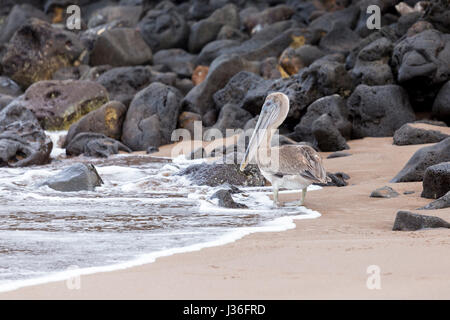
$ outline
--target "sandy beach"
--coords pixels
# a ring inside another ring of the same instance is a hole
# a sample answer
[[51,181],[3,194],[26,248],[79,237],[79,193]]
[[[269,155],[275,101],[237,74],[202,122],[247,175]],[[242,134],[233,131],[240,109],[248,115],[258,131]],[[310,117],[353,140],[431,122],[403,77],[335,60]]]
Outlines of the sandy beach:
[[[326,160],[327,153],[322,153],[326,169],[331,172],[341,171],[351,176],[347,187],[328,187],[308,193],[305,206],[322,214],[318,219],[296,221],[296,228],[285,232],[256,233],[230,244],[157,259],[155,263],[118,271],[82,276],[79,290],[69,290],[65,281],[34,286],[0,294],[0,299],[450,299],[450,278],[447,273],[450,268],[450,240],[448,229],[437,229],[408,232],[391,231],[397,211],[404,209],[450,220],[450,208],[438,210],[422,211],[415,210],[431,201],[420,197],[423,183],[389,183],[390,179],[401,169],[415,151],[425,145],[396,146],[392,144],[392,138],[367,138],[349,141],[351,156]],[[398,198],[385,199],[368,197],[372,191],[387,184],[401,194]],[[367,268],[374,265],[380,268],[381,289],[368,289],[366,283],[369,276]],[[295,194],[283,194],[282,201],[299,197]],[[167,154],[168,148],[162,147],[160,155]],[[415,191],[405,196],[404,191]]]

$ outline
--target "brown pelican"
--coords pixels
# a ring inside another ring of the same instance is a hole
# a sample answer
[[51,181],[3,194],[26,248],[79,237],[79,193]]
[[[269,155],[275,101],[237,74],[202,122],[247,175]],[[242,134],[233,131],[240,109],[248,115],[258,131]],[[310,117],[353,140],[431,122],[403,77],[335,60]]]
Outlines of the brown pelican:
[[306,145],[287,145],[271,147],[272,136],[274,132],[283,122],[286,118],[289,110],[289,99],[285,94],[278,92],[272,93],[267,96],[240,167],[242,171],[256,154],[256,162],[261,172],[267,180],[271,182],[273,189],[273,198],[274,204],[278,206],[278,191],[281,187],[289,189],[301,189],[302,192],[300,205],[303,205],[308,186],[315,182],[320,183],[326,183],[328,180],[320,155],[311,147]]

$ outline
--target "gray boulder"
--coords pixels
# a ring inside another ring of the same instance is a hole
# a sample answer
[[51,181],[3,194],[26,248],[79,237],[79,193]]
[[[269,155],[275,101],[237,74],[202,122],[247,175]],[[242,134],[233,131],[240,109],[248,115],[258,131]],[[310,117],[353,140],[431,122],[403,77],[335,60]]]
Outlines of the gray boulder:
[[399,211],[397,213],[393,228],[393,231],[414,231],[423,229],[436,228],[450,228],[450,224],[444,220],[438,217],[416,214],[406,211]]
[[221,108],[216,124],[212,127],[219,129],[224,135],[226,133],[226,129],[235,129],[244,128],[245,124],[252,118],[252,115],[247,111],[235,105],[231,104],[227,104]]
[[434,126],[422,126],[412,123],[407,123],[395,131],[393,139],[395,145],[408,145],[419,144],[434,143],[439,142],[450,136],[450,135],[441,131],[442,127]]
[[423,182],[423,191],[421,196],[427,198],[435,199],[439,198],[447,193],[450,189],[450,162],[444,162],[428,167],[425,172]]
[[449,126],[450,124],[450,81],[447,81],[442,87],[436,97],[433,104],[432,113],[434,117],[440,120],[445,121]]
[[163,65],[169,70],[175,73],[181,77],[191,77],[193,73],[195,67],[194,63],[196,56],[182,49],[176,48],[178,49],[171,49],[161,50],[156,53],[153,57],[153,61],[154,65]]
[[313,122],[312,127],[312,133],[317,143],[318,148],[322,151],[326,152],[331,151],[337,151],[347,149],[349,149],[345,139],[341,134],[338,129],[334,124],[332,118],[327,114],[323,114]]
[[375,86],[359,85],[348,99],[347,104],[352,121],[353,129],[352,136],[355,138],[393,136],[394,132],[404,124],[415,120],[415,115],[409,102],[407,94],[400,86],[394,85]]
[[384,186],[373,191],[370,195],[370,197],[379,198],[391,198],[398,197],[399,195],[399,193],[397,192],[392,188],[388,186]]
[[66,148],[66,154],[70,156],[77,156],[82,154],[86,156],[95,157],[106,158],[111,155],[119,153],[119,151],[130,152],[132,151],[130,149],[119,141],[112,139],[100,133],[83,132],[76,135],[70,142]]
[[446,138],[446,139],[438,143],[431,146],[424,147],[416,151],[411,158],[404,167],[390,182],[403,182],[422,181],[424,176],[425,170],[429,167],[438,163],[450,161],[450,138]]
[[443,196],[438,199],[431,202],[425,206],[419,209],[428,210],[441,209],[450,207],[450,191]]
[[155,82],[150,85],[136,94],[130,105],[123,125],[122,142],[135,151],[142,150],[147,150],[150,146],[157,147],[161,145],[170,143],[173,130],[175,130],[181,106],[181,94],[177,89],[158,82]]
[[63,192],[90,191],[94,191],[96,187],[102,186],[103,182],[96,169],[92,164],[77,163],[69,167],[64,169],[57,174],[49,178],[40,185],[45,185],[55,190]]

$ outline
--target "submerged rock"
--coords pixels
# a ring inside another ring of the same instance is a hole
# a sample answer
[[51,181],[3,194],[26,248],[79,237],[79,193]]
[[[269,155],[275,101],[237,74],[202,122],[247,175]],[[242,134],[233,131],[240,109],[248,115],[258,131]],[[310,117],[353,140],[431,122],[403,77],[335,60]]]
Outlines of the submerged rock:
[[41,81],[34,84],[27,89],[24,96],[24,100],[28,108],[33,111],[43,128],[47,130],[67,130],[71,124],[77,121],[86,114],[100,107],[108,101],[108,94],[105,88],[99,84],[91,81],[69,80],[64,81],[53,80],[49,81]]
[[100,157],[105,158],[111,155],[119,153],[119,151],[130,152],[132,150],[120,142],[116,140],[110,138],[104,135],[99,133],[94,133],[84,132],[76,135],[69,143],[66,148],[66,154],[70,156],[75,156],[83,154],[87,156],[96,157]]
[[416,214],[406,211],[399,211],[394,222],[393,231],[414,231],[423,229],[434,228],[450,228],[450,224],[444,220],[438,217]]
[[242,173],[237,164],[220,164],[212,163],[214,164],[203,163],[192,165],[180,172],[179,175],[185,175],[194,183],[198,185],[205,185],[214,187],[227,183],[237,186],[265,186],[265,179],[260,172],[256,165],[249,165]]
[[65,192],[88,191],[94,191],[96,187],[102,186],[103,182],[96,169],[92,164],[77,163],[76,164],[64,169],[57,174],[49,178],[40,185],[45,185],[55,190]]
[[399,195],[399,193],[392,188],[388,186],[384,186],[373,191],[370,195],[370,197],[379,198],[391,198],[398,197]]
[[425,170],[430,166],[443,162],[450,161],[450,138],[446,138],[446,139],[434,145],[430,146],[424,147],[416,151],[404,167],[391,181],[396,183],[399,182],[405,182],[422,181],[424,176]]
[[0,112],[0,167],[4,166],[15,167],[21,167],[33,165],[40,165],[50,163],[50,154],[52,150],[53,144],[51,140],[45,133],[38,121],[31,111],[27,109],[24,105],[17,101],[11,103]]
[[218,205],[221,207],[236,209],[243,208],[249,208],[244,204],[238,203],[233,200],[230,190],[221,189],[214,193],[211,197],[211,199],[218,199]]
[[438,199],[433,201],[420,209],[429,210],[438,209],[449,208],[450,206],[450,191],[443,196]]
[[423,182],[423,191],[421,196],[425,198],[437,199],[446,194],[450,189],[450,162],[444,162],[428,167],[425,171]]
[[439,142],[450,136],[450,134],[442,133],[442,127],[435,126],[435,129],[430,125],[424,127],[413,123],[407,123],[395,131],[393,139],[395,145],[406,145],[419,144],[434,143]]

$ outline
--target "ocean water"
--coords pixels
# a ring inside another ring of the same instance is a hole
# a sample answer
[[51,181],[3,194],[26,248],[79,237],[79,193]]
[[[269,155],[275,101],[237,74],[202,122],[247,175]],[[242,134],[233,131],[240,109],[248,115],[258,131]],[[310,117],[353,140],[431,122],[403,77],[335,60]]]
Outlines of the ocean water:
[[[25,168],[0,168],[0,291],[7,291],[23,286],[65,279],[75,275],[119,269],[152,262],[159,257],[228,243],[254,232],[280,231],[296,227],[292,219],[307,219],[320,217],[319,213],[294,204],[281,208],[274,208],[268,196],[271,188],[240,188],[245,192],[233,195],[235,201],[245,203],[250,209],[227,209],[218,207],[217,203],[208,199],[218,188],[195,186],[187,179],[174,174],[194,162],[178,158],[173,162],[169,159],[153,159],[147,156],[133,155],[118,155],[105,159],[79,158],[66,160],[62,155],[65,151],[55,147],[51,156],[57,158],[50,165]],[[93,192],[59,192],[44,186],[40,187],[39,182],[78,161],[93,163],[105,183]],[[56,142],[61,133],[52,133],[51,137]]]

